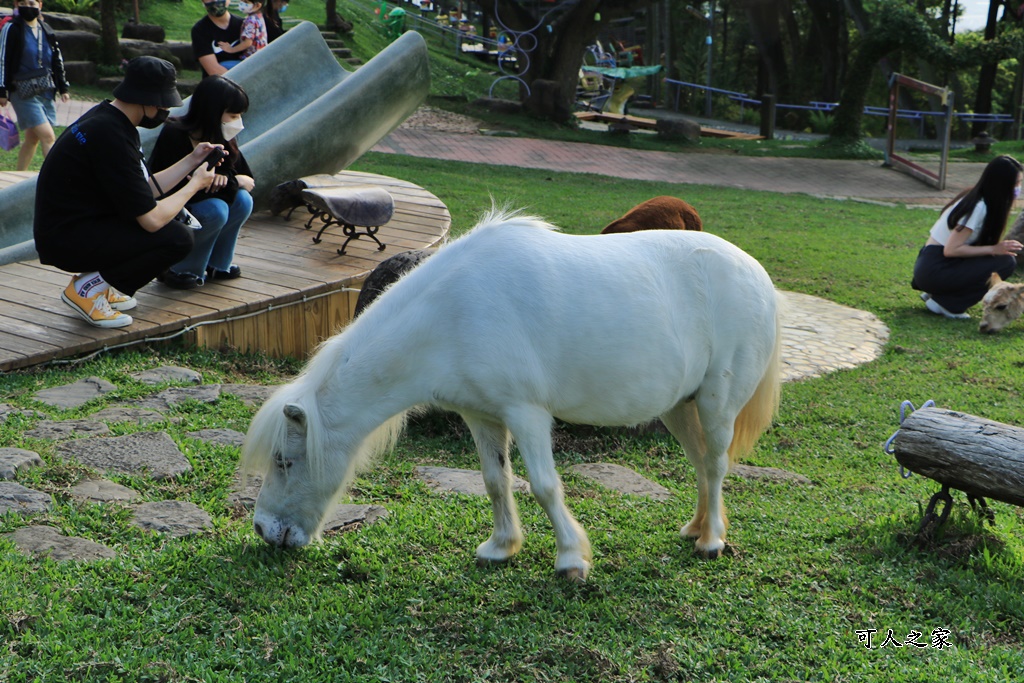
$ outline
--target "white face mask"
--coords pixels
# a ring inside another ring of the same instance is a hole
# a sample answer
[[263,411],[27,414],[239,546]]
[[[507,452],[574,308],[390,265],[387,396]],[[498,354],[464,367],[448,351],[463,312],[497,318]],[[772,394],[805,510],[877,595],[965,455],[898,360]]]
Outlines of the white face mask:
[[230,141],[240,133],[245,128],[240,117],[227,122],[222,122],[222,134],[225,140],[226,141]]
[[253,9],[253,5],[249,3],[245,2],[239,2],[237,6],[239,11],[245,14],[250,13]]

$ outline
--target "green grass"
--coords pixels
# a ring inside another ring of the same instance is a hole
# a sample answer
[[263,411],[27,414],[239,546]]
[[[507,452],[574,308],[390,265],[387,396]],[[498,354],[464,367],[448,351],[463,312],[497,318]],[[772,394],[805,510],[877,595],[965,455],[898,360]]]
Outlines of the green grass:
[[[368,154],[354,167],[416,182],[446,201],[459,233],[494,199],[527,208],[573,232],[592,232],[640,201],[663,193],[682,197],[699,208],[707,230],[735,242],[761,261],[780,287],[868,310],[888,324],[892,335],[882,357],[868,365],[784,386],[780,416],[746,462],[801,473],[814,482],[809,486],[728,480],[731,552],[716,562],[701,561],[677,531],[693,511],[695,476],[675,441],[663,435],[559,426],[559,465],[606,460],[633,468],[678,494],[663,504],[617,495],[567,473],[567,502],[593,540],[596,564],[587,585],[569,585],[553,577],[554,545],[549,523],[532,498],[518,496],[527,538],[523,552],[505,567],[476,568],[472,549],[490,533],[490,506],[484,499],[433,495],[413,475],[416,464],[477,467],[467,431],[447,415],[430,414],[413,422],[397,449],[354,484],[352,502],[383,504],[391,514],[375,526],[330,536],[322,544],[293,553],[267,549],[251,530],[251,518],[226,503],[237,451],[193,441],[184,434],[207,426],[245,430],[254,410],[229,397],[212,406],[189,403],[174,410],[165,428],[193,464],[194,472],[168,484],[114,476],[152,499],[192,500],[213,515],[214,531],[178,541],[137,530],[126,505],[74,503],[66,492],[85,472],[56,460],[54,444],[23,436],[39,419],[15,417],[0,426],[0,444],[39,451],[47,466],[19,475],[19,483],[54,494],[55,508],[33,521],[106,544],[119,558],[81,565],[29,559],[0,535],[0,681],[891,681],[1008,681],[1020,671],[1024,610],[1024,510],[995,501],[995,526],[976,522],[959,493],[952,520],[936,539],[914,540],[922,506],[940,486],[917,475],[905,480],[881,446],[897,427],[900,401],[934,399],[939,406],[1018,424],[1024,373],[1018,323],[996,337],[926,313],[907,281],[933,212],[768,193],[634,181]],[[207,382],[277,382],[296,370],[297,363],[173,348],[106,355],[82,364],[0,375],[2,401],[62,418],[83,418],[105,406],[147,392],[129,373],[166,363],[199,369]],[[52,410],[32,400],[35,391],[90,376],[104,377],[119,390],[76,410]],[[934,629],[949,629],[953,649],[878,648],[889,628],[900,641],[913,629],[927,642]],[[0,520],[0,534],[28,523],[10,514]],[[878,630],[872,651],[857,640],[862,629]]]

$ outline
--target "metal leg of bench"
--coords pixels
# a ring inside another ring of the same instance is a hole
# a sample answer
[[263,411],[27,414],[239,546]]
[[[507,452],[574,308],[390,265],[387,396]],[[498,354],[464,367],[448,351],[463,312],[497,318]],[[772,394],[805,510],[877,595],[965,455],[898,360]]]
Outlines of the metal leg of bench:
[[374,240],[378,246],[378,251],[382,251],[387,247],[376,236],[380,226],[367,227],[365,231],[359,231],[354,225],[348,224],[342,224],[343,234],[347,237],[341,248],[336,251],[340,255],[344,255],[349,242],[362,236],[367,236]]

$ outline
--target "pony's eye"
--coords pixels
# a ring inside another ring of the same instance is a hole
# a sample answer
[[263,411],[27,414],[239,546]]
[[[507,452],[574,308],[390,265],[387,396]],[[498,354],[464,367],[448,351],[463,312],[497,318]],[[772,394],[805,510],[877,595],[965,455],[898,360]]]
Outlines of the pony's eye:
[[1007,308],[1007,304],[1000,304],[995,306],[995,309],[999,311],[1003,311]]

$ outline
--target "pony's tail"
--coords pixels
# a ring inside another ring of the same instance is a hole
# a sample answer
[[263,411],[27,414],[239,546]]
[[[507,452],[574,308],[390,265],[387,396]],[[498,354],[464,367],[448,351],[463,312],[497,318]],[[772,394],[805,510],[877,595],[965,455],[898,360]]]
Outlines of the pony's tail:
[[750,452],[761,435],[772,423],[780,402],[781,384],[782,313],[780,309],[783,303],[781,296],[776,291],[775,341],[769,362],[760,382],[753,395],[740,412],[735,421],[733,438],[728,450],[730,466],[735,463],[744,455]]

